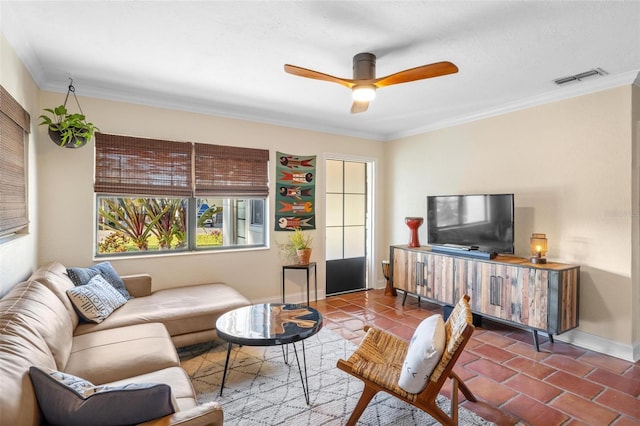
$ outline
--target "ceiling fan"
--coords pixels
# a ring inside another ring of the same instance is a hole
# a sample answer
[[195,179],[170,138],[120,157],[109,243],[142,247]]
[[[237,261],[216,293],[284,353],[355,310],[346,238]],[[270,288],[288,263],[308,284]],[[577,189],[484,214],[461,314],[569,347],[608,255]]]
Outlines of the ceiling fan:
[[441,76],[458,72],[457,65],[447,61],[434,63],[405,70],[380,78],[375,78],[376,56],[371,53],[358,53],[353,58],[353,79],[346,79],[289,64],[284,64],[284,69],[287,73],[303,77],[337,83],[351,89],[353,101],[350,113],[360,113],[368,110],[369,102],[375,98],[376,89],[397,84]]

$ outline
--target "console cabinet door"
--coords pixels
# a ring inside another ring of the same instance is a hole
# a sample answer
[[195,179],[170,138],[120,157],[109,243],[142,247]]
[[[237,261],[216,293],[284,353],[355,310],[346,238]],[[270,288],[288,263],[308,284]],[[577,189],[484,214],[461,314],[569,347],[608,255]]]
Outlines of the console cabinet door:
[[452,295],[453,303],[457,303],[460,298],[466,294],[470,297],[472,306],[473,306],[474,294],[470,279],[469,278],[472,273],[470,270],[472,262],[467,259],[459,258],[453,258],[453,291]]
[[392,283],[394,287],[400,290],[411,293],[417,293],[417,288],[416,283],[418,278],[417,275],[416,261],[419,254],[414,251],[397,248],[393,248],[393,272]]
[[455,259],[455,295],[457,299],[465,294],[469,295],[471,307],[474,312],[501,319],[506,319],[510,316],[511,304],[511,282],[514,271],[512,266],[473,260]]
[[510,276],[511,292],[510,309],[504,319],[534,328],[544,330],[548,329],[547,319],[549,276],[549,271],[540,269],[521,267],[511,267],[513,270]]
[[437,302],[445,304],[453,304],[454,284],[453,276],[454,266],[454,258],[450,256],[445,256],[429,253],[424,253],[423,258],[423,262],[425,266],[425,270],[426,278],[424,282],[425,288],[425,296]]

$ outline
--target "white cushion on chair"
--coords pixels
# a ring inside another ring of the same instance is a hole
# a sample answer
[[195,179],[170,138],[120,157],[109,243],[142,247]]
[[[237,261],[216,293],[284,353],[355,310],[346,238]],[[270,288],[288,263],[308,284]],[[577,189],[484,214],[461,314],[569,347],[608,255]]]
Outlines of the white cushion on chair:
[[428,379],[441,358],[445,348],[446,342],[446,334],[444,321],[441,315],[432,315],[421,322],[415,331],[409,345],[400,376],[397,384],[408,393],[419,393],[426,387]]

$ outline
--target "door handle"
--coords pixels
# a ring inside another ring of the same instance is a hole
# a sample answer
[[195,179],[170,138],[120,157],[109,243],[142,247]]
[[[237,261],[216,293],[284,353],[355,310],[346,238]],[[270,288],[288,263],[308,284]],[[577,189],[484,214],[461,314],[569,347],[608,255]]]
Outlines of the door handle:
[[415,261],[415,285],[418,286],[422,286],[423,280],[422,276],[423,274],[422,266],[422,262]]
[[502,306],[502,282],[503,278],[499,276],[495,276],[491,275],[490,278],[490,293],[489,297],[491,305]]

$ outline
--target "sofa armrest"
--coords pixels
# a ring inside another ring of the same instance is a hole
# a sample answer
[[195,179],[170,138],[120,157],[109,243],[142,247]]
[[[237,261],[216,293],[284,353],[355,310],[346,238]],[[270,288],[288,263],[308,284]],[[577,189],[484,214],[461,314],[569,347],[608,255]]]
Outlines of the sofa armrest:
[[127,291],[134,297],[142,297],[151,295],[152,282],[151,275],[147,274],[137,274],[135,275],[130,275],[120,276],[125,284]]
[[221,405],[216,402],[209,402],[187,410],[178,412],[171,415],[145,422],[137,426],[167,426],[171,425],[190,426],[223,426],[223,411]]

